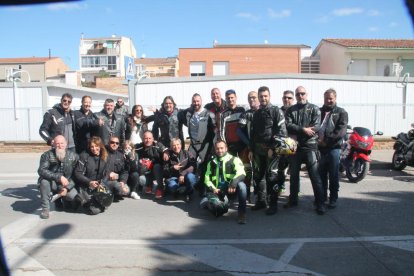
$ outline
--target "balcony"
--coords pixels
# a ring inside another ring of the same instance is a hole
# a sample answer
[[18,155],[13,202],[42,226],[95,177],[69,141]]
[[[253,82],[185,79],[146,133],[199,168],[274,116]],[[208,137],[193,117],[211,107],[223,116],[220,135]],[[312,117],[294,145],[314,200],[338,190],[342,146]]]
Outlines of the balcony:
[[119,55],[118,50],[115,48],[101,48],[99,49],[91,49],[87,50],[86,55]]

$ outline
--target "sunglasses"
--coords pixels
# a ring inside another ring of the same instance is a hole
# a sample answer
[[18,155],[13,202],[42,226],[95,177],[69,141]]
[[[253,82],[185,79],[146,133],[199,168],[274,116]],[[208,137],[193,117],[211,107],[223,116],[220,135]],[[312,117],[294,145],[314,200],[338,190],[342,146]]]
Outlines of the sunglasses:
[[289,99],[290,100],[294,98],[292,97],[290,97],[284,96],[283,99]]
[[65,102],[70,103],[73,101],[67,99],[63,99],[62,102],[67,103]]
[[142,109],[136,109],[135,112],[142,112]]
[[300,92],[296,93],[296,96],[302,96],[306,95],[306,92]]
[[110,145],[111,144],[119,145],[119,142],[114,141],[110,141]]

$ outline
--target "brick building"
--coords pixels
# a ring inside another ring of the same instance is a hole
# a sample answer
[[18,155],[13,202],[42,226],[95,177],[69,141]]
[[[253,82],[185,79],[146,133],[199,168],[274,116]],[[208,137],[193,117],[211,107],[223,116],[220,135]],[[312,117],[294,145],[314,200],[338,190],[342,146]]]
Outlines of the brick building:
[[304,57],[305,53],[311,51],[311,47],[304,45],[275,45],[271,44],[251,45],[224,45],[214,44],[213,48],[179,48],[179,71],[178,75],[181,77],[192,76],[212,76],[244,74],[275,73],[301,73],[301,61]]

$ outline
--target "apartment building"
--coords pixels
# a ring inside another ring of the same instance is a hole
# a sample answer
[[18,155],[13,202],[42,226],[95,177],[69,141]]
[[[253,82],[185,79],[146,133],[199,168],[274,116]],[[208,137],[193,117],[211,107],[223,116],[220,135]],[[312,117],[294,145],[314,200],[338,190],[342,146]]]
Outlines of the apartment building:
[[178,76],[178,71],[179,65],[178,58],[174,57],[169,57],[165,58],[136,58],[134,62],[135,62],[137,76],[147,76],[152,78],[157,77],[174,77]]
[[89,38],[85,38],[82,36],[80,40],[79,53],[79,58],[80,70],[83,84],[96,84],[96,78],[104,76],[107,77],[112,77],[125,78],[128,64],[125,63],[125,57],[136,58],[136,50],[131,39],[123,36],[119,37],[112,35],[111,37]]

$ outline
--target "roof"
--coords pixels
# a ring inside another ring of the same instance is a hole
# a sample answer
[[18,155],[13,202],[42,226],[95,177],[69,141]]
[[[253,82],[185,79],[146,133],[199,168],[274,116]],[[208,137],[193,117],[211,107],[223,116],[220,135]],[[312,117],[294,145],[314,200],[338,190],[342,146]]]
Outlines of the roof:
[[297,45],[291,44],[214,44],[213,48],[312,48],[309,46],[301,44]]
[[166,58],[135,58],[134,62],[136,63],[134,64],[152,65],[175,65],[176,63],[177,58],[173,57],[170,57]]
[[45,63],[49,60],[59,58],[57,57],[27,57],[25,58],[0,58],[0,63]]
[[406,39],[322,39],[321,44],[323,41],[333,43],[344,47],[353,48],[400,48],[398,49],[407,48],[414,48],[414,40]]

